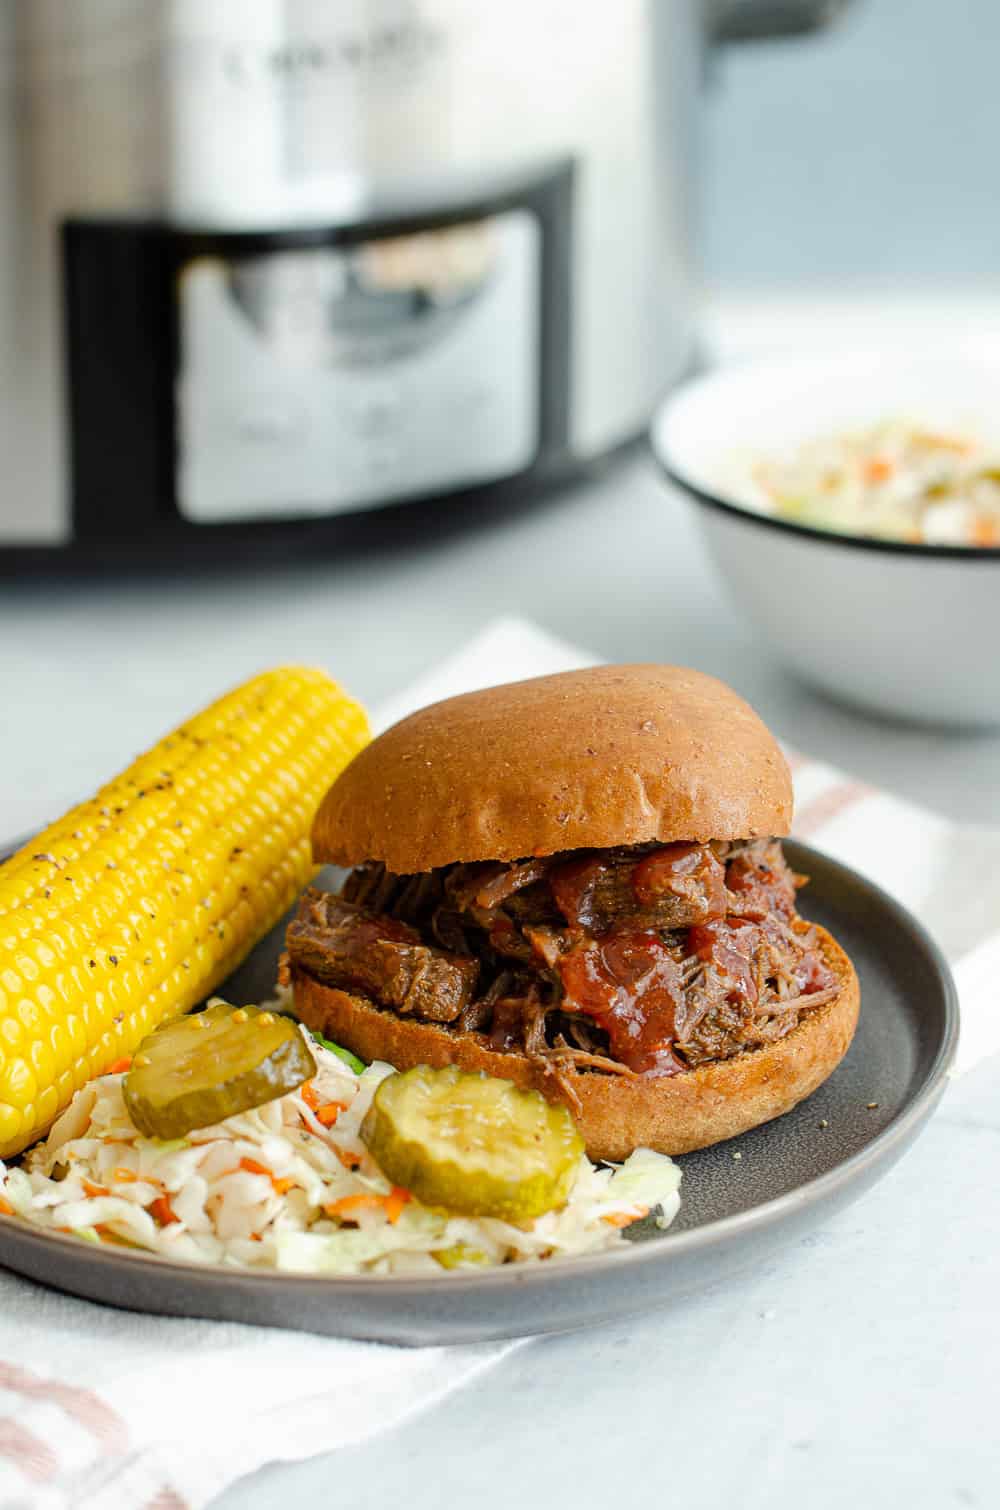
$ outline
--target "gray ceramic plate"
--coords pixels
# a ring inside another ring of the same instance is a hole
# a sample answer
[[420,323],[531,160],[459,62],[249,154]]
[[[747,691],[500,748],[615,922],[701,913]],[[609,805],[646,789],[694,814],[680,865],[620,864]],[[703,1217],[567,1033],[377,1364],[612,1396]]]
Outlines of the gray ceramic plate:
[[[953,983],[943,958],[920,926],[886,894],[842,865],[789,841],[790,863],[811,876],[802,910],[834,932],[853,959],[861,981],[862,1007],[858,1033],[845,1061],[821,1090],[785,1117],[729,1143],[683,1157],[682,1209],[669,1232],[644,1231],[622,1251],[554,1264],[424,1278],[316,1278],[212,1269],[83,1244],[74,1238],[34,1230],[12,1218],[0,1219],[0,1263],[35,1280],[95,1301],[146,1312],[220,1319],[411,1344],[450,1343],[561,1330],[644,1311],[757,1265],[773,1251],[856,1198],[889,1169],[917,1135],[943,1091],[957,1039],[958,1011]],[[251,1000],[269,991],[281,938],[279,931],[263,943],[223,990],[232,1000]]]

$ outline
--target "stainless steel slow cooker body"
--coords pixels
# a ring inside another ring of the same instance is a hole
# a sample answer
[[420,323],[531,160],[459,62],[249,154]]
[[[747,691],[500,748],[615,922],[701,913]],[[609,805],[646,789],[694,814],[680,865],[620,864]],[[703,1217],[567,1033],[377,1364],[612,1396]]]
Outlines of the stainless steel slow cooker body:
[[[0,0],[0,423],[7,484],[0,493],[0,552],[196,551],[199,542],[262,534],[414,500],[460,493],[471,510],[480,494],[569,472],[641,430],[658,398],[691,356],[696,281],[691,242],[695,126],[707,19],[699,0],[618,0],[612,7],[569,0],[338,0]],[[824,7],[806,2],[782,7],[781,25]]]

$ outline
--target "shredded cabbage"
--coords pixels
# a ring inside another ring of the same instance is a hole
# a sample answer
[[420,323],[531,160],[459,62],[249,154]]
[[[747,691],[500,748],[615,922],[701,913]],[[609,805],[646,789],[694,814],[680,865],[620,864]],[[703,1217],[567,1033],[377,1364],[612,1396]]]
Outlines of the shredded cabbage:
[[568,1258],[582,1253],[623,1249],[623,1228],[651,1212],[665,1228],[679,1209],[680,1170],[669,1158],[641,1148],[619,1167],[596,1167],[584,1156],[567,1205],[522,1227],[491,1219],[473,1219],[432,1211],[389,1183],[360,1139],[360,1127],[378,1083],[394,1070],[378,1062],[357,1073],[320,1039],[314,1050],[318,1073],[305,1085],[262,1106],[168,1142],[143,1137],[131,1123],[122,1095],[122,1075],[105,1075],[82,1089],[42,1143],[26,1154],[21,1167],[0,1166],[0,1192],[18,1216],[38,1226],[179,1259],[235,1267],[330,1275],[432,1273],[497,1264]]
[[944,432],[907,418],[895,418],[859,431],[822,435],[768,457],[732,458],[721,481],[754,508],[811,526],[837,532],[924,544],[987,547],[1000,546],[1000,449],[997,439],[971,433]]

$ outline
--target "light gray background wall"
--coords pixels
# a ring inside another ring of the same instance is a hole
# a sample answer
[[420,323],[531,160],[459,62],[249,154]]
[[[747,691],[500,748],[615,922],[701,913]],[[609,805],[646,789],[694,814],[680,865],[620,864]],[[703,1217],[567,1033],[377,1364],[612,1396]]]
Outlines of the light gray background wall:
[[803,40],[735,45],[720,49],[711,69],[706,114],[705,264],[711,285],[739,291],[780,285],[867,288],[882,286],[1000,289],[1000,0],[856,0],[831,30]]

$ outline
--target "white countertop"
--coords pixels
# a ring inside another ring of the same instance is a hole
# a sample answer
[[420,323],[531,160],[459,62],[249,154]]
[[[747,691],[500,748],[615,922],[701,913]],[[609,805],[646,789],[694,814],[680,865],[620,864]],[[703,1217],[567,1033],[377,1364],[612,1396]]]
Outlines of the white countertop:
[[[474,1493],[480,1510],[549,1504],[570,1493],[578,1510],[612,1503],[824,1510],[896,1499],[914,1510],[996,1504],[1000,1496],[993,1403],[1000,1324],[995,1255],[1000,1245],[1000,1209],[988,1160],[1000,1129],[1000,1063],[992,1062],[955,1086],[918,1146],[875,1192],[757,1274],[662,1313],[589,1333],[527,1344],[444,1406],[370,1444],[295,1467],[269,1469],[222,1498],[219,1510],[263,1510],[293,1502],[435,1510]],[[793,744],[955,817],[1000,824],[1000,734],[971,737],[878,724],[834,706],[789,679],[753,643],[711,575],[688,504],[667,492],[641,451],[529,512],[386,554],[186,577],[5,585],[0,603],[0,639],[6,731],[0,755],[0,834],[17,834],[53,816],[201,702],[263,664],[302,659],[325,664],[366,701],[376,702],[499,613],[521,613],[611,659],[665,659],[697,665],[732,682]],[[713,328],[727,352],[784,342],[772,313],[758,307],[740,328],[717,316]]]

